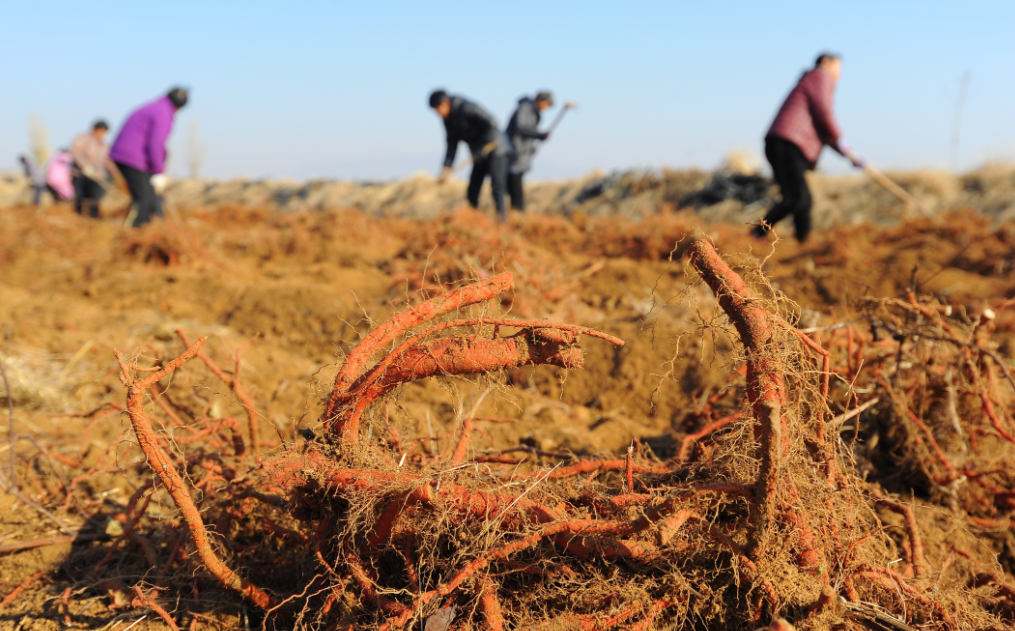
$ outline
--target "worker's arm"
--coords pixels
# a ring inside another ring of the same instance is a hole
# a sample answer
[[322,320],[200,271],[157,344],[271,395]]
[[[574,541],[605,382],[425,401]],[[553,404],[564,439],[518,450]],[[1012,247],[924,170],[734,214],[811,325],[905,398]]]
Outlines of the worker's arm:
[[114,161],[107,156],[104,161],[107,171],[112,177],[118,189],[124,192],[128,192],[128,187],[125,179]]
[[147,148],[146,148],[149,166],[152,174],[160,174],[164,172],[166,159],[166,143],[172,127],[173,116],[166,117],[162,116],[154,116],[149,131]]
[[526,138],[540,140],[545,140],[550,134],[538,131],[538,117],[532,105],[524,105],[519,107],[516,115],[515,134],[521,137]]
[[865,162],[853,153],[852,149],[843,136],[833,113],[834,88],[831,79],[822,73],[815,73],[823,80],[811,86],[807,93],[809,110],[816,130],[823,143],[831,147],[843,156],[850,160],[854,166],[861,168],[865,167]]
[[846,139],[842,137],[840,137],[834,148],[843,156],[850,160],[850,161],[855,167],[862,168],[866,167],[866,162],[861,158],[854,154],[850,145]]
[[524,127],[520,125],[516,126],[515,130],[515,134],[520,137],[538,140],[546,140],[549,136],[549,132],[540,132],[534,124],[530,127]]
[[819,137],[824,143],[838,151],[838,143],[842,135],[834,115],[833,108],[834,88],[831,78],[821,71],[814,74],[821,80],[809,86],[806,92],[809,111]]
[[549,133],[541,132],[536,128],[528,128],[516,127],[515,134],[522,137],[539,140],[545,140],[549,137]]
[[78,135],[72,143],[69,152],[74,162],[80,167],[84,167],[88,162],[88,157],[84,148],[84,138]]
[[449,132],[447,135],[447,145],[445,157],[443,165],[445,169],[450,169],[454,163],[457,151],[459,141],[457,137],[455,137]]

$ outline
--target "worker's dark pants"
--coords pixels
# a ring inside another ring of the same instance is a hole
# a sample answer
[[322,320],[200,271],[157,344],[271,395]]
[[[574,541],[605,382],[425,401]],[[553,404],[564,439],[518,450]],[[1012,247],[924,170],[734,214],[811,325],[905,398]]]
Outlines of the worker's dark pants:
[[65,201],[65,198],[51,185],[47,184],[44,189],[49,192],[54,202]]
[[505,196],[507,183],[509,156],[506,152],[499,152],[495,151],[492,155],[474,162],[467,191],[467,199],[472,207],[478,208],[479,196],[483,183],[487,175],[490,175],[492,192],[496,209],[502,221],[506,220]]
[[790,141],[777,137],[766,137],[765,154],[772,168],[775,180],[779,186],[782,198],[764,217],[764,222],[768,225],[755,228],[754,234],[762,236],[774,225],[788,216],[793,215],[796,239],[801,243],[806,240],[811,230],[811,218],[812,198],[805,177],[805,172],[814,169],[815,164],[806,159],[797,145]]
[[126,181],[136,211],[136,215],[132,227],[138,227],[151,221],[152,216],[162,216],[162,204],[151,183],[151,174],[121,163],[117,162],[117,166]]
[[512,208],[523,212],[525,208],[523,184],[523,179],[524,173],[514,173],[512,172],[508,174],[507,185],[507,190]]
[[99,201],[104,196],[105,192],[104,188],[97,182],[83,175],[79,175],[74,177],[72,181],[76,196],[75,205],[75,210],[77,214],[86,215],[93,218],[99,218]]

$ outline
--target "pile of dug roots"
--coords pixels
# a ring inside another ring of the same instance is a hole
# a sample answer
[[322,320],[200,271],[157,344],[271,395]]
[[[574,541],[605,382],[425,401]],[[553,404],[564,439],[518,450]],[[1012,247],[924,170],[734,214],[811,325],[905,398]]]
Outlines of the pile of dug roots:
[[[616,459],[561,458],[557,466],[532,467],[523,450],[477,450],[471,439],[493,420],[462,409],[452,447],[442,454],[430,448],[432,436],[401,436],[387,420],[384,396],[404,383],[435,376],[478,375],[536,363],[577,370],[583,364],[580,335],[621,346],[623,341],[579,325],[459,315],[514,288],[510,273],[465,286],[402,312],[373,330],[348,354],[335,379],[317,433],[264,455],[258,451],[257,414],[235,371],[223,371],[180,331],[186,350],[178,358],[146,367],[118,355],[127,392],[126,411],[148,465],[178,507],[183,520],[164,524],[168,552],[158,550],[159,579],[189,575],[172,567],[208,573],[261,612],[264,628],[379,629],[526,629],[775,628],[986,629],[1011,625],[1015,596],[1004,555],[1015,510],[1015,428],[1011,412],[1015,381],[990,344],[991,312],[972,317],[916,296],[866,302],[860,320],[808,333],[795,328],[791,309],[762,282],[754,289],[725,263],[707,239],[698,237],[685,251],[701,280],[709,286],[741,344],[732,371],[746,370],[746,398],[734,414],[713,414],[718,394],[696,412],[700,429],[686,436],[675,457],[663,462],[638,442]],[[171,374],[196,357],[232,388],[249,413],[248,427],[223,418],[183,430]],[[171,625],[187,621],[187,611],[168,612],[140,589],[136,592]],[[144,511],[139,499],[128,531]],[[864,481],[872,473],[895,484]]]

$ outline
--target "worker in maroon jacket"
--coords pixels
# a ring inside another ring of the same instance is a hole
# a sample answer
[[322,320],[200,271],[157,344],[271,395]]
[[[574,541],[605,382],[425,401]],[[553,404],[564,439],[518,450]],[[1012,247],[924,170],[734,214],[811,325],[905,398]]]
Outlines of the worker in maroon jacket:
[[814,168],[824,145],[828,145],[847,158],[857,167],[863,167],[863,162],[853,155],[847,142],[843,138],[833,113],[833,94],[841,73],[842,64],[840,56],[824,52],[816,59],[815,68],[804,73],[781,107],[765,138],[765,152],[783,199],[767,213],[762,222],[751,231],[752,236],[763,238],[774,225],[789,215],[793,215],[797,241],[804,242],[810,232],[812,199],[805,177],[805,172]]

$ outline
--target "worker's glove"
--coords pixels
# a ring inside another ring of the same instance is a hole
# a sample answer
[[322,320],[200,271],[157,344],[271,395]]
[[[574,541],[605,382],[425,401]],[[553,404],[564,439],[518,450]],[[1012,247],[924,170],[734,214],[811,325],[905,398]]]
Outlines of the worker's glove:
[[168,183],[168,178],[163,174],[156,174],[151,177],[150,182],[157,196],[162,196],[164,193]]
[[550,133],[548,132],[544,132],[540,133],[539,138],[541,141],[545,141],[550,137]]

